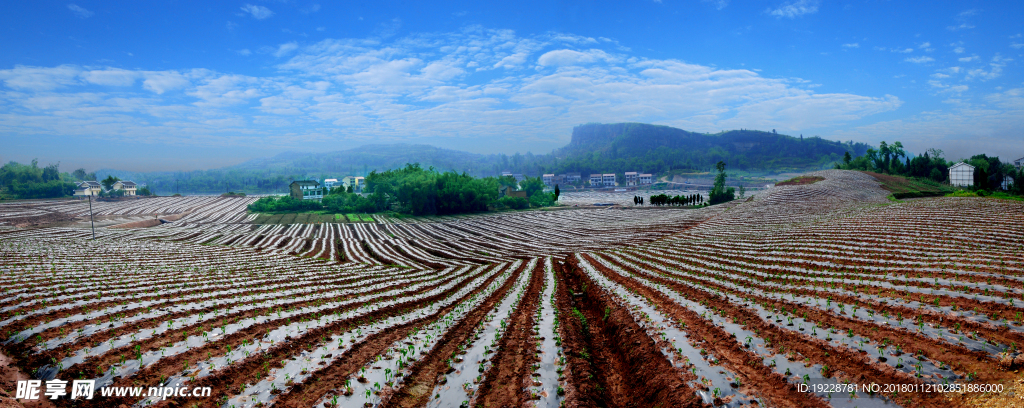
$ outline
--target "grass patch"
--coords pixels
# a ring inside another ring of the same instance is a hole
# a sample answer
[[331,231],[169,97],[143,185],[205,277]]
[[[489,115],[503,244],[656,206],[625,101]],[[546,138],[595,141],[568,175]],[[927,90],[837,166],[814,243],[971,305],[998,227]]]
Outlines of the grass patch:
[[1016,196],[1000,191],[992,192],[990,193],[984,190],[973,191],[962,190],[949,193],[944,196],[949,197],[971,197],[990,198],[1011,200],[1020,201],[1024,201],[1024,197],[1020,196]]
[[824,178],[819,176],[799,176],[794,178],[777,183],[776,182],[776,186],[795,185],[806,185],[813,184],[820,181],[824,180]]
[[943,196],[954,191],[952,187],[944,185],[929,179],[920,179],[869,172],[862,172],[870,175],[880,182],[882,188],[892,193],[894,199],[900,199],[922,197],[926,197]]
[[371,215],[367,214],[359,214],[359,216],[363,222],[375,222],[374,218]]

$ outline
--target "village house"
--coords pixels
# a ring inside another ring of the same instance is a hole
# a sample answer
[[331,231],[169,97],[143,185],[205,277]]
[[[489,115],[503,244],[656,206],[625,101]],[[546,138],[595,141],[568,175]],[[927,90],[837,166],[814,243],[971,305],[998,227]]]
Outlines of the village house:
[[564,179],[566,183],[570,184],[574,184],[578,183],[582,180],[581,175],[580,173],[576,172],[574,173],[568,173],[564,175]]
[[603,183],[602,182],[602,174],[591,174],[589,177],[589,182],[591,187],[601,187]]
[[342,186],[346,188],[352,187],[353,192],[361,192],[364,186],[365,182],[365,178],[356,176],[347,176],[342,179]]
[[76,188],[74,195],[83,197],[88,196],[96,196],[102,191],[102,187],[100,183],[95,181],[84,181],[77,183]]
[[1018,171],[1024,164],[1024,157],[1023,157],[1014,161],[1014,166],[1017,167]]
[[298,200],[321,200],[323,197],[323,192],[320,183],[314,180],[304,180],[300,181],[293,181],[289,186],[291,197]]
[[639,181],[637,172],[625,172],[624,175],[625,186],[637,186]]
[[639,185],[649,185],[653,184],[653,178],[652,174],[640,174],[638,175]]
[[553,186],[554,184],[555,175],[553,174],[543,174],[542,177],[542,181],[544,185],[549,186]]
[[616,186],[616,175],[613,173],[602,174],[602,182],[604,186],[612,187]]
[[333,178],[328,178],[330,179],[325,179],[323,183],[323,186],[329,189],[330,189],[334,188],[337,183],[338,185],[338,180]]
[[964,162],[960,162],[955,164],[949,168],[949,177],[950,185],[956,187],[970,187],[974,186],[974,166],[971,165]]
[[123,180],[119,180],[112,185],[111,190],[120,190],[124,192],[124,196],[136,196],[137,186],[135,182]]

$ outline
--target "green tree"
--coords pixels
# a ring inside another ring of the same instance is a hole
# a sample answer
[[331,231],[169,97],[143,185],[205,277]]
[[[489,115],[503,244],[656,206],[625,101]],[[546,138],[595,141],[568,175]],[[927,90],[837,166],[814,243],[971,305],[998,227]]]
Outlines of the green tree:
[[709,193],[709,202],[713,205],[735,200],[735,189],[731,187],[726,188],[725,183],[727,175],[725,171],[726,165],[723,161],[719,161],[715,167],[717,169],[718,173],[715,178],[713,187]]
[[560,192],[559,187],[556,183],[554,190],[554,200],[557,201],[560,195]]
[[108,177],[104,179],[100,182],[102,186],[103,186],[105,190],[110,190],[114,184],[118,181],[120,181],[120,179],[112,175],[108,175]]
[[544,186],[542,179],[539,177],[526,177],[521,184],[521,189],[527,193],[527,197],[532,197],[543,190]]

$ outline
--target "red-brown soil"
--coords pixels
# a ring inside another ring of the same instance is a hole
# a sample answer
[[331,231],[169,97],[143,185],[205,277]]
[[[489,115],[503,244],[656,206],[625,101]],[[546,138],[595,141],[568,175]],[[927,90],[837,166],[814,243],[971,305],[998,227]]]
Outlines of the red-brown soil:
[[654,341],[637,323],[623,306],[580,271],[570,258],[559,268],[556,301],[562,345],[567,362],[566,368],[571,385],[566,391],[564,407],[590,407],[594,406],[623,407],[641,406],[646,407],[695,407],[703,405],[693,389],[686,384],[686,373],[675,367],[662,355]]
[[479,390],[473,406],[494,407],[521,407],[528,401],[530,396],[524,391],[532,382],[531,376],[534,364],[540,361],[538,355],[537,334],[534,330],[536,312],[541,300],[541,294],[544,283],[544,262],[538,262],[533,271],[530,283],[513,315],[506,320],[509,324],[497,347],[497,355],[491,359],[492,365],[484,374],[485,379]]

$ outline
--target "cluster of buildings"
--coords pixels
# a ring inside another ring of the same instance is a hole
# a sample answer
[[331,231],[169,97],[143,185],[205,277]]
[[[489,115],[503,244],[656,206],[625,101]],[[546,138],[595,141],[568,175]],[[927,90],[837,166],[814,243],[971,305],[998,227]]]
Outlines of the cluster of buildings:
[[[542,179],[543,183],[548,186],[552,186],[560,184],[576,184],[580,182],[582,178],[580,173],[568,173],[566,174],[543,174]],[[603,173],[599,174],[590,174],[587,180],[591,187],[614,187],[618,185],[616,174],[612,173]],[[652,174],[633,172],[624,172],[624,186],[637,186],[650,185],[654,182]]]
[[[948,172],[948,177],[950,185],[954,187],[973,187],[975,182],[974,178],[975,166],[969,164],[964,162],[959,162],[949,167]],[[1013,178],[1008,175],[1004,175],[1002,182],[1000,184],[1000,188],[1007,191],[1013,183]],[[1019,170],[1024,163],[1024,157],[1014,161],[1014,166]]]
[[[103,191],[103,187],[98,181],[83,181],[76,184],[76,189],[74,195],[79,197],[92,196],[97,196]],[[110,191],[117,190],[123,191],[125,196],[135,196],[138,187],[136,183],[126,180],[119,180],[112,185]]]
[[294,181],[289,184],[289,193],[292,198],[310,200],[321,200],[324,194],[322,189],[327,188],[328,190],[339,187],[347,188],[352,187],[352,192],[362,192],[365,185],[365,178],[356,176],[347,176],[339,180],[335,178],[330,178],[324,179],[323,184],[316,180],[302,180]]

